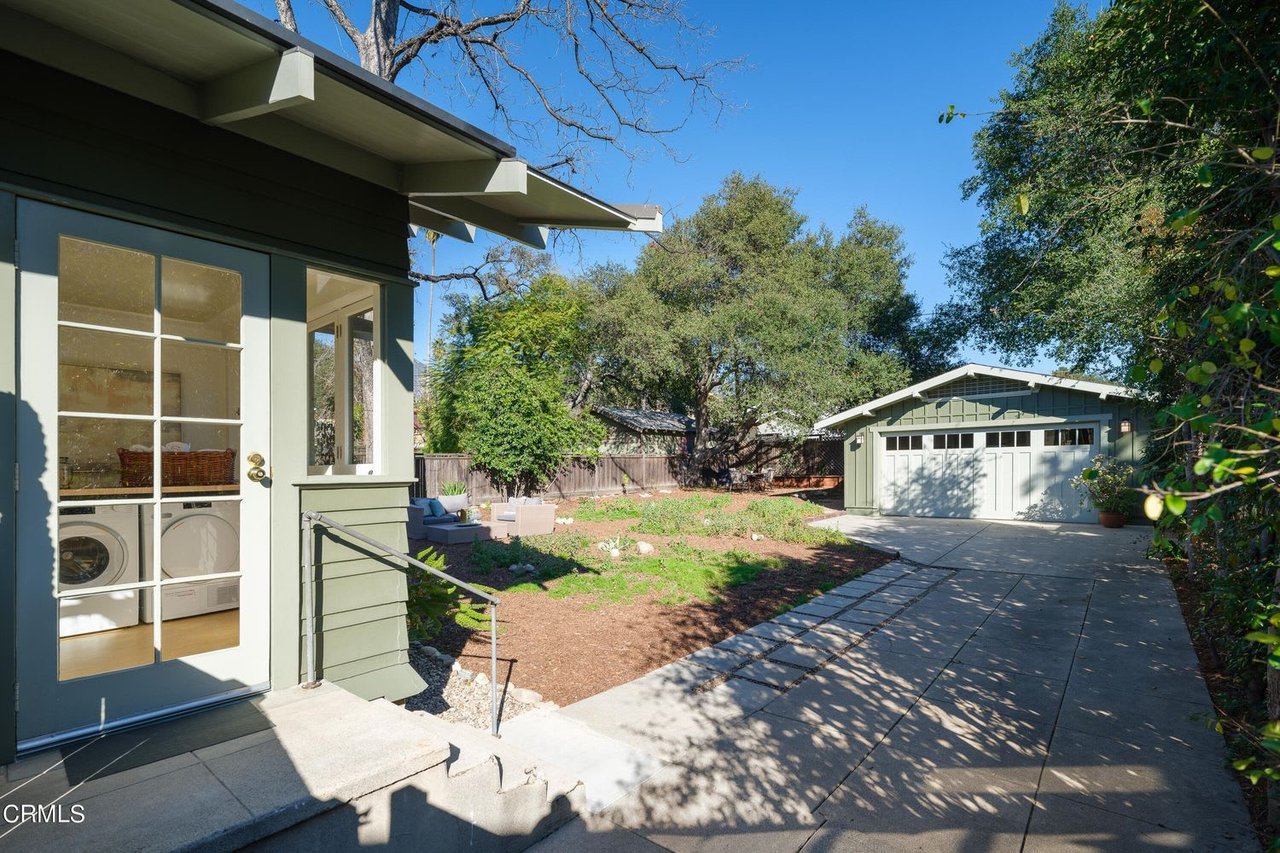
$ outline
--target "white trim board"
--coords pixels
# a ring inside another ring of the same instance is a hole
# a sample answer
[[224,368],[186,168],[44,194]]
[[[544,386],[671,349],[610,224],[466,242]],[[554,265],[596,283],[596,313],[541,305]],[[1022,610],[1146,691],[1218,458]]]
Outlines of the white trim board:
[[889,433],[917,433],[928,434],[952,431],[986,431],[1018,429],[1022,426],[1038,427],[1065,424],[1102,422],[1108,424],[1114,419],[1110,413],[1073,415],[1061,417],[1044,416],[1011,420],[992,420],[965,422],[956,421],[932,424],[897,426],[869,426],[864,429],[874,434]]

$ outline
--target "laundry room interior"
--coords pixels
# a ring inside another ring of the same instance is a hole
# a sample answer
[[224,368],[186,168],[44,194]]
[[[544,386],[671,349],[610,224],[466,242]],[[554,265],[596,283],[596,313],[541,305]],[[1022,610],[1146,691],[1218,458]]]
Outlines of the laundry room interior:
[[85,593],[59,599],[59,678],[68,680],[239,645],[240,476],[239,467],[241,281],[238,274],[218,268],[63,236],[58,247],[61,261],[58,304],[59,414],[57,445],[59,593]]

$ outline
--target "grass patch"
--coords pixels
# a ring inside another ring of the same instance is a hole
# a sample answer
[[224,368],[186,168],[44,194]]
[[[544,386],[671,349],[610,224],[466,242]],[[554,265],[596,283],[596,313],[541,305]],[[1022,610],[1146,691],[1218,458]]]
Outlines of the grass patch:
[[598,499],[586,498],[580,501],[579,506],[574,513],[575,521],[591,522],[627,520],[641,517],[642,505],[640,500],[626,496],[606,499]]
[[602,553],[592,550],[591,541],[583,535],[572,533],[553,533],[547,535],[503,541],[480,541],[475,544],[471,557],[471,565],[477,572],[488,573],[495,569],[504,569],[513,564],[530,564],[537,568],[540,578],[554,578],[587,570],[596,571],[600,568]]

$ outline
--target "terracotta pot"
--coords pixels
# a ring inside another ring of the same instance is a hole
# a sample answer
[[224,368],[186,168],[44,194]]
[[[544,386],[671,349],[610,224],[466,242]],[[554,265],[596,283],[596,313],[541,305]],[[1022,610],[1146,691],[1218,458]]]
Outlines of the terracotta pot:
[[1124,513],[1105,511],[1099,511],[1099,521],[1102,526],[1108,528],[1120,528],[1125,526],[1127,522],[1127,517]]

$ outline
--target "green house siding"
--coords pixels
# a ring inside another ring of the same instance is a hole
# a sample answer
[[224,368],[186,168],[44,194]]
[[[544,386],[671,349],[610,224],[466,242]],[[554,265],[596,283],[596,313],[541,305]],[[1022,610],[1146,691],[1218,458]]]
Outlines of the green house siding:
[[[317,674],[367,698],[404,699],[426,686],[408,664],[408,639],[406,623],[407,571],[403,564],[377,553],[339,532],[316,524],[314,547],[316,580],[313,593],[317,618]],[[407,551],[407,482],[391,485],[352,486],[325,488],[308,485],[300,489],[300,511],[318,511],[398,551]],[[299,610],[299,635],[305,636],[306,614]],[[305,678],[305,658],[300,658],[297,680]]]
[[[1102,399],[1096,394],[1055,387],[1043,387],[1026,394],[985,399],[912,400],[895,403],[866,417],[854,419],[842,425],[844,436],[844,503],[846,510],[854,514],[873,514],[879,512],[879,452],[883,435],[896,430],[961,429],[987,425],[1007,428],[1015,424],[1050,426],[1056,421],[1096,418],[1100,424],[1102,452],[1136,464],[1141,460],[1149,424],[1148,414],[1139,403],[1125,398]],[[1134,423],[1133,432],[1120,435],[1119,424],[1125,418]]]
[[[0,625],[0,765],[13,757],[15,738],[15,543],[13,488],[15,420],[21,411],[16,389],[17,293],[15,246],[15,198],[31,198],[253,249],[270,255],[270,356],[259,368],[270,371],[271,439],[263,451],[270,473],[271,515],[271,681],[276,689],[299,683],[303,670],[301,512],[304,507],[337,514],[397,548],[404,549],[407,487],[412,477],[412,352],[413,288],[408,286],[407,207],[400,194],[0,50],[0,76],[20,83],[0,90],[0,404]],[[309,350],[306,332],[306,271],[309,266],[332,269],[381,283],[380,477],[309,478],[307,468]],[[351,552],[346,543],[326,539],[318,546],[321,673],[364,697],[404,698],[424,685],[407,663],[404,573],[385,561]]]
[[0,183],[137,217],[204,236],[221,237],[383,275],[398,275],[408,268],[405,200],[396,193],[254,141],[5,52],[0,52],[0,79],[22,82],[0,90]]

